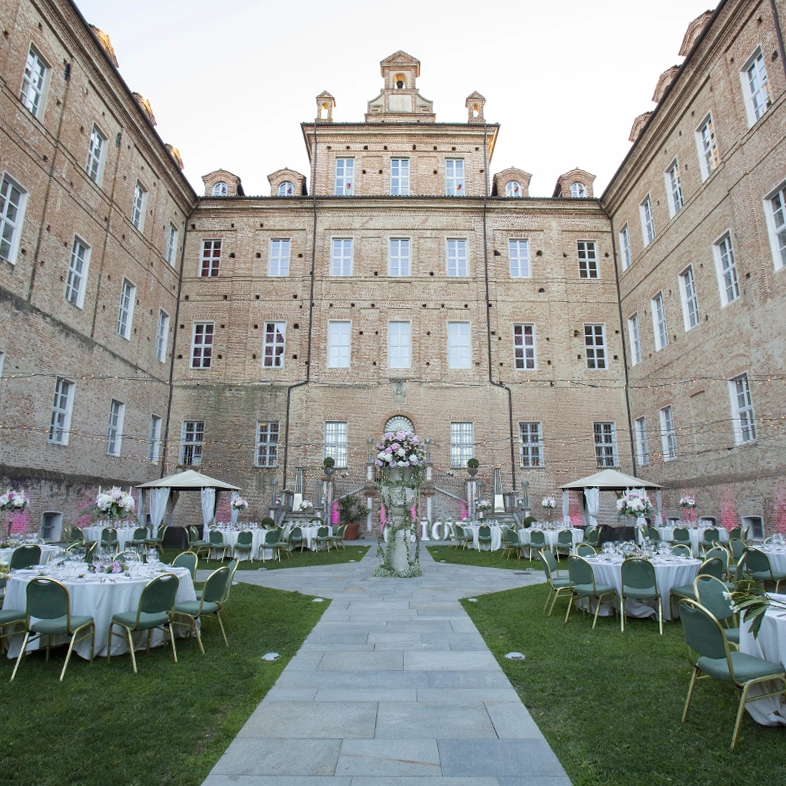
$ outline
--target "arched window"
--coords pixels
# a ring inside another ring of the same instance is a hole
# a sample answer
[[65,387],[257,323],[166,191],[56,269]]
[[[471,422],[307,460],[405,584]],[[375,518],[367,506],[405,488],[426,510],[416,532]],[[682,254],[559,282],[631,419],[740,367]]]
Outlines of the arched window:
[[411,420],[404,416],[398,415],[390,418],[386,423],[384,429],[385,433],[389,432],[408,431],[414,432],[414,426]]
[[213,196],[220,196],[222,197],[227,196],[228,191],[227,186],[225,182],[219,182],[214,185],[212,193]]
[[582,198],[586,197],[586,190],[583,184],[576,182],[571,185],[571,196],[575,198]]
[[280,184],[278,190],[278,196],[290,197],[294,195],[294,188],[292,182],[285,181]]
[[511,181],[506,184],[505,193],[506,197],[522,197],[521,187],[519,183],[515,181]]

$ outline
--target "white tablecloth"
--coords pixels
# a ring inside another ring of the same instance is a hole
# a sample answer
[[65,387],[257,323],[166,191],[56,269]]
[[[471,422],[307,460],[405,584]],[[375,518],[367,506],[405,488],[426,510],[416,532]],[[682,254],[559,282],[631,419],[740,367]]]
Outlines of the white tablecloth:
[[[240,529],[233,530],[227,529],[214,528],[223,535],[225,544],[230,547],[230,552],[233,557],[238,556],[235,552],[234,548],[237,542],[239,533],[243,531],[250,531],[252,534],[252,543],[251,558],[255,559],[259,553],[259,549],[264,540],[265,535],[267,530],[261,529],[250,529],[252,530]],[[248,552],[240,551],[239,555],[245,557]]]
[[464,525],[464,530],[468,529],[472,531],[473,539],[473,543],[472,548],[479,550],[480,546],[478,538],[480,526],[489,526],[491,538],[490,550],[493,551],[498,550],[502,548],[501,539],[501,529],[500,525],[492,525],[471,524],[467,525]]
[[[712,527],[700,527],[698,528],[688,528],[690,539],[692,553],[694,557],[700,557],[700,552],[699,545],[703,539],[705,530]],[[670,526],[665,526],[657,528],[662,540],[673,542],[674,538],[674,527]],[[715,527],[718,531],[718,540],[721,542],[729,542],[728,533],[722,526]]]
[[769,545],[765,546],[757,547],[767,555],[769,559],[771,568],[774,573],[786,573],[786,547],[777,547]]
[[[136,527],[128,528],[116,528],[118,547],[118,552],[125,551],[128,541],[132,540]],[[86,541],[96,541],[100,544],[102,531],[108,528],[97,526],[91,526],[82,529],[83,534]]]
[[[540,530],[536,527],[530,528],[522,528],[518,530],[519,542],[523,545],[529,546],[531,542],[531,531],[540,531],[544,532],[546,545],[554,549],[557,545],[560,530]],[[572,537],[573,547],[584,541],[584,530],[572,526],[570,529]]]
[[[41,549],[41,555],[39,560],[39,564],[47,564],[51,556],[60,550],[60,547],[46,544],[38,544]],[[0,563],[10,564],[11,558],[16,548],[8,548],[6,549],[0,549]]]
[[[131,579],[123,576],[104,577],[104,582],[92,574],[90,579],[71,579],[61,581],[69,590],[72,614],[93,616],[96,624],[95,656],[106,656],[107,637],[112,616],[117,613],[136,611],[143,589],[151,579],[147,577]],[[37,571],[13,573],[7,585],[4,609],[26,609],[26,588],[29,581],[37,575]],[[177,602],[197,600],[190,572],[185,568],[167,567],[167,571],[177,574],[179,581]],[[22,641],[21,635],[10,638],[8,658],[18,656]],[[127,642],[118,637],[113,637],[112,655],[128,652]],[[90,641],[88,637],[75,647],[75,652],[85,659],[89,658]],[[135,649],[146,647],[147,632],[134,633]],[[163,633],[155,630],[152,640],[152,646],[159,646],[163,641]],[[45,638],[35,642],[29,649],[36,649],[41,643],[45,647]],[[67,637],[62,637],[62,641],[67,641]]]
[[[314,526],[309,526],[301,527],[302,534],[306,541],[307,548],[314,551],[317,547],[316,539],[318,531],[322,525],[316,525]],[[333,534],[333,530],[332,526],[328,526],[328,531],[331,536]]]

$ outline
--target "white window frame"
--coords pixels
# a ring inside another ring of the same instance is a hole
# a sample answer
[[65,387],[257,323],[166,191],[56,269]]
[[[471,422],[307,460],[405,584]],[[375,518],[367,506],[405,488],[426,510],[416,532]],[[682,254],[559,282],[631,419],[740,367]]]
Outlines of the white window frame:
[[262,360],[262,367],[269,369],[278,369],[284,367],[286,346],[286,321],[265,321],[264,326]]
[[25,107],[35,118],[42,118],[51,67],[39,51],[32,43],[29,48],[24,68],[22,86],[20,92],[20,100]]
[[571,198],[586,198],[587,194],[586,186],[579,182],[575,182],[570,186]]
[[471,323],[468,321],[450,321],[448,324],[448,368],[453,369],[467,369],[471,368]]
[[391,237],[389,240],[389,249],[388,268],[389,276],[394,277],[409,277],[411,274],[411,239],[407,237]]
[[350,237],[331,237],[331,275],[339,277],[347,277],[352,275],[353,271],[354,245],[354,238]]
[[289,181],[283,181],[279,186],[276,194],[280,197],[290,197],[294,196],[294,188],[293,184]]
[[582,240],[577,242],[577,250],[580,278],[583,279],[599,279],[599,262],[597,252],[597,245],[595,241],[588,241]]
[[672,218],[681,210],[684,205],[684,198],[679,173],[679,163],[676,157],[671,163],[664,173],[664,180],[667,196],[670,218]]
[[593,422],[593,440],[595,452],[596,465],[601,468],[617,467],[619,464],[617,444],[616,425],[614,422]]
[[752,127],[766,112],[772,103],[766,65],[763,57],[762,48],[758,47],[745,64],[740,72],[740,76],[746,111],[748,126]]
[[168,337],[170,321],[170,315],[160,308],[158,317],[156,335],[155,355],[156,359],[162,363],[166,361],[166,357],[168,345]]
[[651,305],[654,336],[654,343],[656,351],[660,351],[668,345],[668,332],[665,314],[665,303],[662,290],[651,298]]
[[160,456],[162,417],[152,413],[150,423],[148,446],[148,460],[152,463],[158,463]]
[[110,411],[105,453],[108,455],[118,457],[121,455],[125,409],[125,403],[112,399],[110,406]]
[[269,243],[268,272],[268,277],[288,277],[290,270],[291,248],[291,238],[271,238]]
[[528,371],[537,369],[536,356],[536,333],[535,324],[531,323],[514,323],[513,327],[514,347],[514,368],[517,370],[524,370]]
[[348,467],[348,423],[345,421],[325,421],[324,428],[323,458],[333,458],[334,462],[334,467],[344,469]]
[[127,340],[130,340],[132,333],[132,327],[137,288],[133,283],[124,277],[121,287],[121,294],[118,314],[117,331],[118,335]]
[[695,131],[695,138],[700,166],[702,181],[705,181],[720,164],[720,159],[716,137],[711,113],[708,113],[704,118]]
[[[12,264],[16,264],[20,246],[23,223],[27,205],[28,193],[14,178],[4,172],[0,185],[0,258]],[[17,202],[12,201],[15,191],[18,195]]]
[[674,427],[673,412],[672,406],[669,405],[659,410],[659,416],[661,435],[661,443],[664,462],[674,461],[677,457],[676,432]]
[[626,222],[621,229],[619,233],[620,246],[621,250],[622,270],[626,270],[632,265],[632,255],[630,241],[630,237],[629,224]]
[[193,467],[197,466],[201,466],[203,455],[205,427],[205,420],[184,420],[182,424],[179,460],[180,465]]
[[447,196],[464,196],[466,191],[465,180],[465,162],[463,158],[445,158],[445,187]]
[[220,272],[220,268],[222,252],[222,239],[203,239],[201,243],[200,270],[200,277],[218,277]]
[[529,239],[511,238],[508,242],[510,278],[531,278],[531,272],[529,250]]
[[638,313],[634,312],[627,320],[630,351],[631,366],[635,366],[642,362],[642,355],[640,329]]
[[643,244],[645,248],[655,239],[656,235],[652,206],[651,196],[649,192],[639,205]]
[[396,320],[388,322],[388,368],[403,369],[407,369],[411,368],[411,357],[412,353],[411,340],[411,321]]
[[505,186],[505,196],[511,198],[522,198],[523,195],[521,185],[516,181],[508,181]]
[[79,235],[74,235],[72,246],[64,296],[67,301],[79,309],[83,309],[91,252],[91,248]]
[[228,194],[228,187],[226,182],[220,181],[215,183],[212,190],[212,196],[217,197],[226,197]]
[[92,128],[89,143],[86,165],[86,171],[90,180],[100,186],[102,181],[107,148],[107,139],[94,122]]
[[53,405],[48,436],[49,444],[69,445],[70,429],[74,400],[75,382],[63,377],[57,377],[56,381]]
[[649,453],[648,440],[646,426],[646,418],[643,416],[634,420],[634,433],[636,449],[637,462],[638,466],[645,466],[649,464]]
[[179,234],[178,230],[171,221],[168,230],[165,259],[168,264],[173,267],[175,266]]
[[351,362],[351,335],[352,323],[348,320],[328,320],[327,353],[327,368],[350,368]]
[[468,460],[475,457],[474,432],[474,422],[451,422],[450,427],[450,442],[451,468],[464,468]]
[[700,317],[696,287],[695,278],[692,267],[692,265],[688,265],[679,275],[680,294],[681,298],[684,326],[686,332],[700,324]]
[[757,442],[757,430],[748,374],[744,373],[728,380],[735,444],[745,444]]
[[721,306],[725,307],[741,297],[734,252],[730,230],[713,243],[713,253],[718,281]]
[[468,241],[464,238],[448,238],[446,241],[446,275],[449,277],[469,277],[468,254]]
[[336,157],[335,162],[334,194],[340,196],[350,196],[354,195],[354,185],[355,157]]
[[148,191],[137,178],[135,186],[132,210],[131,219],[131,223],[140,233],[144,231],[145,217]]
[[255,452],[255,466],[260,467],[278,467],[278,452],[280,432],[280,425],[279,421],[258,421],[256,429]]
[[608,365],[605,329],[605,324],[601,323],[584,323],[584,339],[586,359],[586,367],[590,370],[608,370]]
[[211,321],[194,321],[192,328],[192,338],[190,356],[190,369],[208,369],[212,367],[212,356],[215,339],[215,324]]
[[764,210],[767,222],[773,260],[775,270],[783,269],[786,265],[786,180],[764,198]]
[[390,195],[395,196],[403,196],[410,195],[410,158],[392,158],[390,162]]
[[526,421],[524,422],[519,422],[519,429],[520,467],[527,468],[539,468],[544,466],[542,423],[534,421]]

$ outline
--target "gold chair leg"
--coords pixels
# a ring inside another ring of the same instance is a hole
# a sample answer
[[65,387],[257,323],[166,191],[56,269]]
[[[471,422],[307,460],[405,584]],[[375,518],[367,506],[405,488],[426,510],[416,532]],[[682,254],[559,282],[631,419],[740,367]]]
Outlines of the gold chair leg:
[[625,605],[625,600],[624,596],[620,596],[620,606],[619,613],[620,619],[621,633],[624,633],[626,612]]
[[177,663],[177,656],[174,632],[172,628],[171,620],[168,627],[170,640],[173,653],[174,662]]
[[225,644],[228,648],[228,643],[225,632],[222,620],[220,614],[220,610],[217,610],[216,614]]
[[131,657],[134,674],[138,674],[137,669],[132,633],[130,629],[126,628],[129,650]]
[[572,596],[569,601],[569,603],[564,622],[567,623],[567,622],[569,618],[574,598]]
[[69,644],[66,657],[65,662],[62,669],[59,680],[62,682],[72,653],[76,636],[72,634]]
[[190,635],[192,628],[196,636],[201,653],[204,656],[205,653],[197,620],[191,616],[190,618],[191,624],[189,628],[189,633]]
[[10,681],[13,681],[15,677],[22,658],[25,654],[27,645],[29,638],[29,631],[26,631],[25,634],[21,649],[20,650]]
[[735,747],[743,714],[744,712],[747,695],[750,684],[747,682],[744,686],[737,713],[731,745],[731,750],[733,751]]
[[663,635],[663,609],[662,600],[660,596],[658,596],[658,611],[659,627],[659,631],[660,635]]
[[682,717],[682,723],[685,723],[687,716],[698,674],[698,668],[694,667],[689,688],[688,694],[686,700]]
[[599,596],[597,599],[597,604],[593,622],[593,627],[592,625],[593,630],[595,629],[601,604],[601,600],[603,596]]

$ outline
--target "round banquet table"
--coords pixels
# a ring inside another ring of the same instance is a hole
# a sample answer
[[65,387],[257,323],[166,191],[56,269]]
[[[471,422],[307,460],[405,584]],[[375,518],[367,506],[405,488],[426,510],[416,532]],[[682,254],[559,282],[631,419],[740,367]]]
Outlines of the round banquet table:
[[[117,536],[117,546],[118,552],[124,551],[129,541],[133,539],[133,535],[137,527],[120,527],[115,529]],[[97,541],[100,545],[101,534],[104,529],[112,529],[112,527],[92,526],[81,529],[86,541]]]
[[[215,530],[223,535],[225,545],[228,546],[233,557],[238,555],[235,554],[235,546],[240,532],[249,531],[252,533],[252,547],[249,559],[254,559],[259,552],[259,549],[264,540],[267,530],[263,529],[257,529],[239,528],[235,529],[215,528],[211,528],[211,531]],[[240,551],[241,555],[247,553]]]
[[[530,534],[533,530],[544,532],[546,545],[553,549],[557,547],[560,529],[553,529],[541,530],[536,526],[529,528],[522,528],[518,530],[519,541],[521,545],[529,547],[531,542]],[[584,531],[578,528],[570,527],[572,537],[573,547],[582,542],[584,537]]]
[[[35,544],[40,546],[41,551],[41,555],[39,560],[39,564],[47,564],[52,555],[60,551],[60,547],[47,544]],[[15,548],[9,548],[5,549],[0,549],[0,563],[4,563],[9,564]]]
[[786,546],[775,546],[769,544],[756,547],[767,555],[769,559],[771,568],[774,573],[786,573]]
[[[702,563],[697,559],[674,558],[664,561],[658,558],[653,561],[658,589],[661,595],[664,621],[672,619],[669,597],[672,587],[692,584]],[[607,560],[603,556],[586,559],[593,568],[596,584],[607,584],[615,587],[619,603],[619,596],[622,590],[621,571],[623,561],[620,557]],[[641,618],[658,614],[654,606],[644,602],[626,600],[626,616]],[[605,603],[601,607],[600,615],[612,615],[613,609]]]
[[[699,544],[702,542],[705,530],[712,527],[702,527],[694,528],[688,527],[692,553],[694,557],[700,557],[700,551]],[[672,543],[674,539],[674,526],[663,526],[658,528],[661,539]],[[721,526],[714,527],[718,532],[720,542],[728,542],[728,532]]]
[[472,549],[480,550],[479,538],[479,530],[481,526],[489,526],[491,538],[491,542],[489,548],[492,551],[498,550],[502,548],[501,539],[501,529],[500,525],[492,525],[471,524],[467,525],[464,525],[464,530],[469,529],[472,531],[473,539]]
[[[314,526],[301,526],[301,532],[306,541],[307,548],[314,551],[317,547],[316,539],[318,531],[322,525],[316,525]],[[328,525],[328,532],[331,536],[333,533],[333,527]]]
[[[66,586],[70,594],[71,613],[75,615],[88,615],[94,618],[96,627],[95,644],[95,656],[107,656],[107,636],[112,617],[116,613],[136,611],[143,589],[151,580],[150,576],[130,578],[121,574],[100,576],[88,574],[89,578],[58,580]],[[10,609],[26,609],[26,589],[28,582],[40,574],[38,570],[14,571],[7,583],[4,607]],[[176,598],[178,603],[197,599],[189,569],[166,566],[166,571],[178,575],[179,587]],[[9,639],[8,658],[15,658],[19,653],[23,638],[20,634]],[[113,636],[111,655],[120,654],[128,651],[127,640]],[[80,657],[88,659],[90,652],[90,637],[77,644],[74,650]],[[147,631],[133,633],[136,650],[147,646]],[[153,634],[151,646],[160,646],[163,642],[164,633],[157,629]],[[28,646],[28,652],[45,645],[45,637]],[[67,637],[53,637],[53,641],[68,642]],[[186,628],[178,628],[178,632]]]

